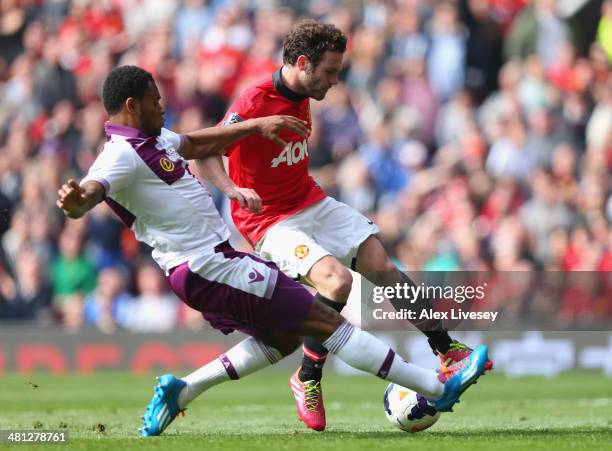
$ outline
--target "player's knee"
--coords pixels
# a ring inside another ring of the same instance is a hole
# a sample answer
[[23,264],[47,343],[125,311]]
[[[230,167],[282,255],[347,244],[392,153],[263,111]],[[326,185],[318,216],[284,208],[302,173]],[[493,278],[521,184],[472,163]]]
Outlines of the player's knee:
[[331,295],[331,299],[337,302],[345,303],[349,296],[352,288],[352,283],[353,281],[352,276],[349,270],[343,267],[341,271],[337,271],[330,276],[329,281],[329,290]]

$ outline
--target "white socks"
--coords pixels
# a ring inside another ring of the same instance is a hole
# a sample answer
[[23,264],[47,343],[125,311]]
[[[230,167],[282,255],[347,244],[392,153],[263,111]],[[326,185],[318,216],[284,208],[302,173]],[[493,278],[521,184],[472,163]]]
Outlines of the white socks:
[[[338,328],[323,344],[328,350],[353,367],[419,392],[429,399],[437,399],[442,395],[444,386],[438,379],[435,371],[422,368],[406,362],[387,345],[370,334],[345,321]],[[187,385],[181,392],[178,399],[179,407],[183,408],[204,391],[224,381],[238,379],[277,362],[283,357],[279,351],[249,336],[218,358],[183,378]]]
[[436,371],[422,368],[406,362],[400,357],[387,345],[370,334],[356,327],[345,321],[323,344],[328,350],[353,367],[419,392],[429,399],[437,399],[442,395],[444,385],[438,380]]
[[183,379],[187,384],[180,393],[178,401],[179,407],[183,408],[204,391],[224,381],[239,379],[279,361],[283,357],[279,351],[253,338],[249,337],[238,344],[225,353],[221,354],[218,358],[185,377]]
[[441,383],[435,370],[426,369],[404,361],[400,356],[395,354],[393,350],[389,350],[393,355],[394,359],[388,373],[387,377],[382,377],[385,379],[418,392],[428,399],[433,400],[439,399],[442,395],[444,390],[444,385]]

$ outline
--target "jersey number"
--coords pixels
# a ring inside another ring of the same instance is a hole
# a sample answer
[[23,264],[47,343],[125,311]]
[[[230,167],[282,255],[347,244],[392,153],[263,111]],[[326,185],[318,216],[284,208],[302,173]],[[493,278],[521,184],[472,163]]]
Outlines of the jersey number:
[[303,160],[307,156],[309,155],[307,147],[307,141],[303,140],[302,142],[296,142],[287,144],[283,149],[280,154],[271,161],[271,167],[274,168],[278,167],[281,163],[286,162],[288,166],[295,164]]

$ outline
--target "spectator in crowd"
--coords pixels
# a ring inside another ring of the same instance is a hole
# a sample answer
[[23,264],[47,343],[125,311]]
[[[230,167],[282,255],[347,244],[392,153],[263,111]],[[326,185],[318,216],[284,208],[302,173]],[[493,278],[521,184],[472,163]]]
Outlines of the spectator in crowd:
[[362,132],[358,117],[351,102],[350,97],[345,85],[339,85],[329,92],[329,98],[325,106],[316,112],[316,118],[319,125],[317,145],[311,154],[311,165],[315,167],[321,167],[341,160],[353,151],[362,140]]
[[145,264],[139,266],[136,272],[136,286],[138,293],[130,307],[130,311],[125,323],[125,327],[130,330],[137,332],[167,332],[176,327],[179,308],[179,302],[177,298],[168,291],[163,275],[157,266],[146,262]]
[[602,4],[602,13],[598,28],[597,40],[603,49],[605,51],[609,61],[612,61],[612,0],[605,0]]
[[465,80],[466,46],[466,32],[459,21],[457,8],[455,3],[450,1],[441,1],[435,6],[431,25],[431,45],[428,58],[428,71],[430,83],[434,91],[443,102],[448,101],[460,89],[464,86]]
[[501,125],[500,136],[493,142],[487,159],[486,166],[488,173],[495,177],[508,176],[526,183],[530,175],[533,168],[533,156],[528,153],[525,146],[526,145],[525,128],[520,120],[510,119]]
[[21,249],[25,247],[29,239],[29,221],[28,214],[25,208],[18,208],[13,214],[10,221],[10,227],[4,234],[2,238],[3,256],[10,268],[14,267]]
[[90,213],[87,223],[87,232],[89,248],[89,254],[92,258],[93,262],[98,270],[107,267],[113,267],[127,264],[123,255],[121,247],[121,235],[124,229],[123,224],[119,221],[106,204],[100,204]]
[[546,257],[549,253],[548,247],[548,236],[556,229],[561,228],[568,229],[574,224],[574,215],[568,206],[563,202],[554,186],[551,176],[547,171],[537,170],[532,174],[531,185],[532,197],[522,206],[519,213],[528,235],[532,253],[540,262],[544,262]]
[[78,307],[78,303],[82,304],[84,297],[96,288],[96,271],[94,266],[83,253],[83,238],[82,231],[74,227],[65,229],[60,233],[58,254],[51,266],[51,282],[53,286],[54,306],[59,310],[60,314],[65,315],[67,305],[72,313]]
[[404,73],[408,70],[411,63],[416,60],[425,60],[429,46],[429,41],[426,35],[422,31],[422,22],[418,9],[409,3],[405,3],[399,7],[398,11],[392,18],[390,45],[391,46],[388,63],[390,73],[398,75]]
[[502,64],[502,51],[503,37],[501,28],[489,9],[489,0],[467,0],[467,2],[460,2],[463,6],[463,18],[468,30],[468,34],[466,46],[466,84],[478,97],[482,98],[497,89],[497,74]]
[[558,16],[556,9],[557,5],[555,0],[533,0],[533,4],[523,10],[515,20],[506,39],[506,56],[510,58],[524,58],[535,53],[547,67],[554,62],[562,45],[566,43],[570,38],[568,25]]
[[106,267],[99,272],[95,290],[85,297],[83,305],[83,315],[85,324],[94,326],[103,332],[108,333],[112,332],[119,327],[125,327],[130,318],[130,312],[133,306],[133,298],[125,291],[125,275],[120,267]]
[[44,264],[34,251],[28,250],[23,250],[19,255],[16,262],[15,287],[15,296],[7,301],[10,307],[8,315],[15,319],[26,320],[31,320],[35,319],[41,322],[48,322],[51,318],[51,307],[52,295],[51,286],[42,271]]

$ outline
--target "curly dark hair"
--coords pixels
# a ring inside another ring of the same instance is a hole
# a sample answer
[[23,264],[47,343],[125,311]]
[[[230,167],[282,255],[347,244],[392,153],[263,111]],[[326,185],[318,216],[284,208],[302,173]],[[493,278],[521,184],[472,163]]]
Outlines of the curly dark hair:
[[326,51],[330,51],[344,53],[346,49],[347,38],[335,25],[321,23],[313,20],[308,20],[298,23],[286,37],[283,44],[283,63],[294,65],[300,55],[304,55],[308,57],[312,65],[316,68]]
[[142,99],[146,90],[149,86],[149,83],[154,81],[152,74],[137,66],[126,65],[114,68],[105,79],[102,90],[102,98],[105,109],[110,115],[118,113],[121,109],[126,100],[130,97],[137,99]]

